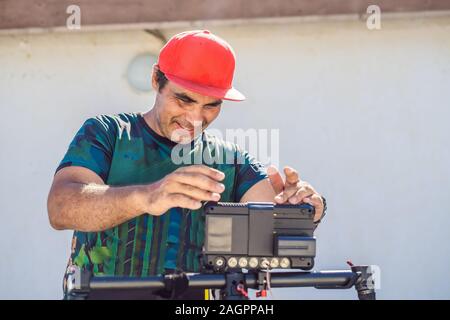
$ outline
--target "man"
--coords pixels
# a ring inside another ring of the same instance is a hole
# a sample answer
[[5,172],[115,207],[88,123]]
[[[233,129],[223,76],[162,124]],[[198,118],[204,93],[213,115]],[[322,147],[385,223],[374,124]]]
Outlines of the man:
[[[232,86],[235,58],[233,50],[224,40],[205,30],[183,32],[170,39],[160,52],[158,63],[153,68],[152,85],[157,93],[153,108],[145,113],[126,113],[110,116],[104,115],[88,119],[77,133],[56,171],[48,199],[48,212],[51,225],[58,230],[75,229],[69,264],[90,269],[95,275],[135,276],[140,277],[178,270],[197,272],[200,268],[199,260],[204,238],[204,223],[201,206],[206,201],[225,201],[232,202],[265,201],[280,203],[309,203],[316,208],[316,221],[320,220],[324,211],[323,198],[291,168],[285,167],[285,180],[275,168],[270,166],[266,172],[261,164],[238,146],[221,140],[204,131],[219,115],[223,100],[241,101],[246,98]],[[214,158],[219,154],[231,155],[234,161],[218,161],[208,165],[179,163],[174,160],[173,150],[177,145],[189,146],[188,157]],[[196,292],[182,298],[199,298]]]

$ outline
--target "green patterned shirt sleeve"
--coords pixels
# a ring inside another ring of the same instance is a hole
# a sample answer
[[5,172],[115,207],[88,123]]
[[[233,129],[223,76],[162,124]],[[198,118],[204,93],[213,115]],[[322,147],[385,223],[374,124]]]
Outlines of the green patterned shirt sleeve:
[[106,183],[111,163],[114,146],[114,141],[116,127],[112,124],[109,118],[102,116],[97,117],[86,120],[73,139],[63,159],[56,170],[56,172],[65,167],[72,166],[79,166],[87,168],[99,175],[103,180]]
[[237,147],[237,155],[236,176],[235,191],[236,189],[235,197],[235,201],[238,203],[245,193],[253,186],[260,181],[268,177],[266,170],[262,163],[258,161],[246,151],[241,149],[240,147]]

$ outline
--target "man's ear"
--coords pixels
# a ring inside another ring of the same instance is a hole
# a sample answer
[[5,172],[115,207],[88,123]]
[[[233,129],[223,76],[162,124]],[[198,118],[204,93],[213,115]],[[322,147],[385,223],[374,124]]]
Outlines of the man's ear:
[[156,74],[159,69],[159,66],[156,64],[154,64],[152,70],[152,74],[151,78],[152,84],[152,88],[156,91],[154,92],[158,92],[159,88],[158,82],[157,79]]

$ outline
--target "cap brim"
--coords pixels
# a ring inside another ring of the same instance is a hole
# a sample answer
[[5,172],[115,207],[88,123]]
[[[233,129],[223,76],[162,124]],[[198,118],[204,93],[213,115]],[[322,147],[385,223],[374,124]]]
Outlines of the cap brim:
[[186,89],[203,95],[226,100],[235,101],[241,101],[245,100],[245,96],[240,92],[234,88],[226,89],[208,86],[201,85],[197,83],[182,79],[178,77],[168,74],[164,74],[168,79],[178,85]]

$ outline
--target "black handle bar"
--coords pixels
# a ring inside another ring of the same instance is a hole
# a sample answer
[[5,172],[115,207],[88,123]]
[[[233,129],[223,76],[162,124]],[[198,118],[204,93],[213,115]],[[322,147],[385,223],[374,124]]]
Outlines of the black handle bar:
[[[300,272],[296,271],[280,272],[270,272],[270,287],[314,287],[318,289],[347,289],[354,286],[357,291],[359,299],[364,300],[375,300],[375,291],[373,287],[373,283],[367,266],[353,266],[351,270],[344,270],[313,272]],[[91,276],[90,272],[74,268],[67,278],[67,293],[73,296],[85,294],[98,290],[118,290],[141,289],[158,290],[167,288],[169,283],[174,281],[173,275],[166,275],[142,277],[123,277],[101,276]],[[187,284],[189,288],[218,289],[227,290],[229,294],[224,298],[232,296],[238,297],[240,294],[231,294],[232,286],[237,283],[241,283],[247,288],[257,289],[262,287],[267,279],[264,276],[268,274],[264,271],[246,273],[238,272],[233,272],[222,274],[187,274]]]

